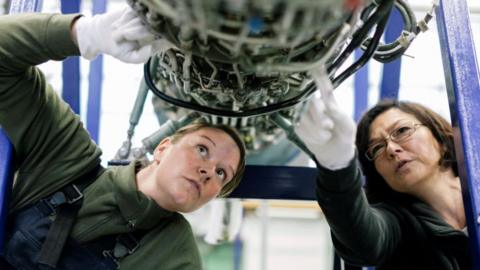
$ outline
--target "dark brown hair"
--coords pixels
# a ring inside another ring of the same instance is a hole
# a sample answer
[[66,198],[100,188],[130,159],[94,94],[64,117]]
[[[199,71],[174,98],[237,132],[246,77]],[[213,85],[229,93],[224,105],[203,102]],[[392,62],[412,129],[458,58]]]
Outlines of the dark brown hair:
[[238,147],[240,154],[240,160],[238,165],[237,170],[231,181],[228,182],[222,189],[219,195],[221,197],[225,197],[229,194],[238,186],[241,181],[243,174],[245,170],[246,156],[245,146],[243,141],[237,131],[233,128],[227,125],[219,124],[212,124],[201,120],[185,126],[179,129],[170,137],[173,144],[186,135],[194,132],[204,128],[211,128],[220,130],[224,132],[232,138]]
[[368,160],[365,155],[369,145],[370,133],[370,128],[372,123],[379,115],[388,110],[394,108],[414,116],[425,126],[431,131],[434,137],[440,145],[443,151],[443,155],[439,161],[439,165],[445,168],[452,168],[455,175],[459,175],[455,155],[453,132],[452,126],[440,115],[424,106],[416,103],[403,101],[386,100],[380,102],[364,114],[358,124],[356,138],[356,145],[359,155],[359,159],[365,178],[365,189],[368,200],[372,203],[383,201],[387,198],[402,196],[401,194],[391,189],[377,171],[373,161]]

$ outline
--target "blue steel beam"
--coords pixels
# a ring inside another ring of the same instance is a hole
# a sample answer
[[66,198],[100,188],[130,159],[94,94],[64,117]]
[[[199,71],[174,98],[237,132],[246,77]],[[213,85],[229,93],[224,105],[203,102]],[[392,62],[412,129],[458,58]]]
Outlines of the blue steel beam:
[[473,262],[472,269],[480,269],[480,244],[478,219],[480,206],[480,157],[478,153],[480,149],[480,120],[478,114],[480,110],[480,79],[467,5],[465,0],[448,0],[440,1],[440,5],[436,12],[437,24],[441,46],[441,52],[445,74],[452,124],[454,128],[455,142],[459,173],[462,186],[463,199],[468,227],[470,249]]
[[[383,70],[381,82],[380,95],[380,100],[389,99],[398,99],[398,95],[400,83],[401,58],[399,58],[393,62],[387,63],[383,66]],[[386,43],[391,42],[395,40],[401,33],[403,29],[403,21],[401,15],[397,9],[393,9],[391,14],[389,20],[384,36]]]
[[[62,91],[62,98],[69,104],[72,109],[76,114],[80,114],[80,62],[78,56],[73,56],[65,59],[62,63],[63,70],[62,75],[63,88]],[[72,13],[78,13],[80,9],[80,0],[61,0],[61,12],[65,14]]]
[[[355,121],[358,121],[368,106],[368,97],[369,77],[368,62],[367,64],[360,69],[360,70],[355,73],[354,78],[354,117]],[[361,58],[362,52],[359,48],[355,52],[355,59]]]
[[254,165],[247,165],[244,175],[240,184],[228,197],[235,198],[272,199],[283,200],[316,200],[315,193],[317,170],[316,168],[300,167],[274,166]]
[[[97,58],[90,62],[89,81],[89,90],[87,106],[87,129],[89,132],[92,139],[98,144],[99,140],[100,113],[101,111],[101,95],[103,76],[102,72],[103,68],[103,56],[99,55]],[[105,13],[107,4],[106,5],[106,0],[97,0],[93,2],[93,7],[92,14],[100,14]]]

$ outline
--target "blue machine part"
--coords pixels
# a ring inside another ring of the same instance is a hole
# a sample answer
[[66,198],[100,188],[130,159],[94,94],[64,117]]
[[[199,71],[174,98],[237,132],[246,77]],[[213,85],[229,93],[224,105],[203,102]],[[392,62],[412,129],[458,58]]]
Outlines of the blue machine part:
[[459,172],[462,186],[463,198],[467,220],[471,254],[473,261],[472,269],[480,269],[480,250],[479,225],[478,221],[480,205],[480,156],[478,152],[480,148],[480,123],[478,115],[480,111],[480,79],[475,50],[470,23],[468,7],[465,0],[456,0],[454,1],[440,1],[440,6],[436,11],[437,23],[440,41],[451,115],[452,122],[455,134],[455,143]]
[[261,32],[265,26],[262,18],[258,16],[252,16],[249,20],[249,24],[250,32],[254,34],[257,34]]

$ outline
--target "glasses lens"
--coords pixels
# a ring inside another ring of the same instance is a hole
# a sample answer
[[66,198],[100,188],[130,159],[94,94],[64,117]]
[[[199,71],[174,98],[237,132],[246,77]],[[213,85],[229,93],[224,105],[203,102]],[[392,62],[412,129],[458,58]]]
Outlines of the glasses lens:
[[369,160],[373,160],[376,158],[383,152],[385,148],[385,144],[383,143],[377,143],[370,146],[367,151],[367,158],[371,159]]
[[414,131],[414,124],[410,122],[406,122],[408,123],[403,123],[397,128],[393,131],[390,137],[391,137],[391,139],[397,142],[403,141],[404,140],[411,136]]

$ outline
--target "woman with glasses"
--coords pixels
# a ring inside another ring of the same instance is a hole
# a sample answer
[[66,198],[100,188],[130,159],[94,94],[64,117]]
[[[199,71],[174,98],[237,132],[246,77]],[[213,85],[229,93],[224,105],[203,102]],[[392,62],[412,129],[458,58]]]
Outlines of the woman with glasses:
[[[297,133],[315,157],[319,171],[317,183],[317,199],[330,225],[334,245],[337,252],[346,262],[356,265],[374,266],[378,269],[471,269],[468,256],[466,223],[459,178],[455,158],[452,127],[446,120],[428,108],[412,102],[388,101],[381,102],[366,112],[358,124],[356,138],[354,121],[340,110],[333,97],[330,95],[314,101],[307,115],[296,129]],[[361,172],[357,166],[356,155],[363,171],[365,184],[363,190]]]

